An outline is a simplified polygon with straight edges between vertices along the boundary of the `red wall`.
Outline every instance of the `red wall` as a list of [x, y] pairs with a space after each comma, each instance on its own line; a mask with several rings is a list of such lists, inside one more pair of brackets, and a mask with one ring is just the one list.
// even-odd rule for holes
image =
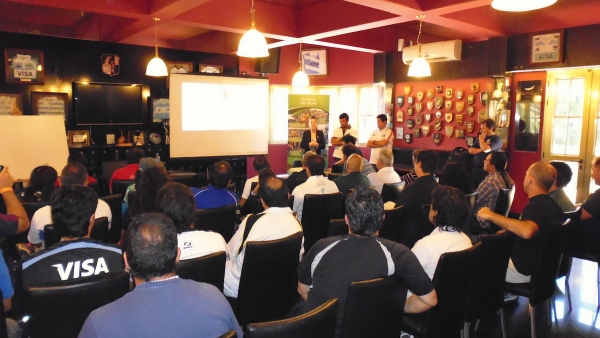
[[[423, 82], [395, 83], [393, 100], [394, 104], [394, 113], [393, 117], [394, 123], [394, 133], [398, 126], [404, 128], [404, 134], [413, 134], [413, 130], [426, 125], [430, 125], [430, 131], [429, 136], [413, 137], [413, 142], [409, 144], [403, 139], [394, 141], [395, 147], [408, 148], [421, 148], [430, 149], [451, 150], [457, 147], [462, 147], [467, 148], [466, 139], [467, 136], [476, 136], [479, 129], [478, 118], [478, 112], [484, 108], [479, 96], [481, 92], [486, 90], [486, 84], [493, 81], [489, 78], [478, 78], [474, 79], [451, 80]], [[442, 96], [444, 101], [449, 100], [453, 101], [452, 109], [449, 111], [444, 108], [438, 109], [434, 107], [430, 112], [425, 104], [428, 102], [433, 102], [433, 99], [427, 99], [427, 89], [434, 89], [434, 97]], [[421, 113], [415, 111], [411, 117], [407, 113], [408, 107], [416, 107], [408, 104], [408, 96], [414, 96], [415, 103], [419, 101], [416, 99], [417, 93], [422, 91], [424, 93], [423, 104], [423, 109]], [[465, 139], [459, 139], [447, 136], [445, 130], [448, 125], [454, 126], [455, 129], [464, 129]], [[475, 108], [473, 116], [469, 117], [466, 108], [470, 106], [467, 102], [467, 94], [476, 94], [475, 103], [471, 106]], [[436, 120], [435, 113], [439, 110], [442, 114], [442, 129], [439, 131], [435, 131], [434, 124]], [[421, 115], [423, 121], [421, 126], [414, 123], [413, 129], [408, 128], [406, 123], [409, 118], [415, 120], [417, 115]], [[433, 141], [433, 133], [442, 133], [443, 137], [440, 145], [436, 146]], [[466, 126], [466, 121], [475, 121], [475, 127], [472, 133], [467, 133]], [[405, 96], [405, 101], [403, 106], [399, 109], [396, 103], [396, 96]], [[460, 113], [456, 110], [456, 102], [464, 102], [464, 110]], [[448, 112], [453, 112], [453, 118], [450, 123], [446, 122], [444, 114]], [[470, 88], [472, 83], [479, 83], [479, 92], [473, 93]], [[462, 114], [463, 116], [463, 123], [460, 127], [456, 122], [456, 114]], [[445, 91], [450, 88], [453, 89], [453, 97], [450, 99], [445, 98]], [[403, 112], [403, 122], [397, 122], [397, 115], [398, 110]], [[463, 90], [463, 96], [461, 100], [456, 99], [456, 90]], [[411, 86], [411, 92], [407, 96], [404, 91], [405, 86]], [[435, 92], [436, 86], [443, 86], [443, 92], [439, 93]], [[431, 122], [425, 121], [425, 114], [432, 114]]]
[[[515, 96], [517, 85], [519, 81], [542, 80], [542, 88], [546, 88], [546, 72], [527, 72], [525, 73], [515, 73], [512, 82], [511, 100], [512, 104], [511, 119], [513, 120], [510, 125], [512, 125], [509, 136], [510, 140], [509, 144], [510, 150], [509, 156], [508, 173], [515, 183], [516, 187], [515, 197], [511, 208], [511, 212], [520, 214], [528, 203], [528, 198], [523, 189], [523, 181], [527, 170], [531, 164], [541, 160], [542, 156], [542, 145], [541, 136], [538, 146], [538, 152], [526, 152], [514, 150], [514, 139], [516, 124], [514, 121], [514, 116], [516, 104], [516, 100]], [[542, 104], [541, 113], [541, 121], [544, 121], [545, 105]], [[545, 102], [545, 90], [542, 93], [542, 102]], [[540, 127], [540, 136], [543, 135], [543, 123]]]
[[[374, 76], [374, 54], [333, 48], [327, 48], [329, 61], [329, 76], [323, 77], [314, 77], [310, 78], [310, 84], [314, 86], [330, 86], [354, 84], [372, 84]], [[270, 85], [290, 85], [294, 74], [298, 71], [298, 45], [284, 46], [281, 50], [279, 74], [274, 74], [269, 76]], [[287, 144], [273, 144], [269, 145], [268, 154], [273, 170], [278, 174], [287, 173], [286, 162], [287, 164]], [[246, 58], [239, 58], [239, 69], [240, 73], [245, 72], [250, 75], [257, 75], [254, 71], [254, 60]], [[253, 157], [248, 157], [247, 173], [248, 177], [254, 177], [256, 174], [252, 166]], [[316, 48], [319, 46], [303, 45], [303, 48]], [[366, 154], [364, 150], [362, 154]]]

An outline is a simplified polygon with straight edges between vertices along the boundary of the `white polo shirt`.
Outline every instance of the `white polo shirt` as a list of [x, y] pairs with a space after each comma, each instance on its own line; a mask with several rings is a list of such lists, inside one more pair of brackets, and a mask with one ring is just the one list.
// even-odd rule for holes
[[370, 163], [375, 164], [377, 163], [378, 156], [380, 151], [384, 149], [388, 149], [388, 150], [392, 151], [394, 138], [393, 131], [387, 127], [382, 130], [377, 129], [369, 136], [369, 141], [377, 141], [384, 140], [389, 138], [389, 142], [386, 146], [374, 148], [371, 148], [371, 152]]
[[396, 172], [393, 167], [384, 167], [377, 172], [370, 175], [368, 177], [371, 183], [371, 185], [375, 186], [376, 190], [381, 194], [383, 184], [390, 183], [397, 183], [401, 181], [400, 176]]
[[[335, 129], [332, 135], [332, 138], [336, 137], [340, 139], [347, 134], [353, 136], [358, 139], [358, 133], [356, 129], [353, 129], [350, 125], [349, 128], [344, 132], [341, 127]], [[342, 150], [343, 146], [335, 146], [334, 152], [333, 153], [333, 157], [339, 158], [343, 158], [343, 155]]]
[[208, 231], [190, 230], [177, 235], [178, 241], [178, 246], [180, 249], [180, 260], [185, 260], [199, 257], [222, 251], [226, 252], [226, 243], [223, 237], [219, 233]]
[[310, 176], [305, 183], [299, 185], [293, 190], [292, 194], [294, 197], [293, 211], [297, 213], [297, 218], [301, 221], [302, 214], [303, 208], [304, 196], [307, 194], [326, 194], [339, 192], [337, 185], [332, 181], [322, 175], [318, 176]]

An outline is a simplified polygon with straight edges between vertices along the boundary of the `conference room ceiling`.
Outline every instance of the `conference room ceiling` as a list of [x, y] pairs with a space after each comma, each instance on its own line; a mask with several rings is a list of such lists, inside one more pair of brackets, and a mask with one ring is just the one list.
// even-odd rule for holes
[[[415, 15], [425, 14], [422, 39], [425, 43], [458, 38], [466, 42], [484, 40], [488, 38], [600, 23], [600, 0], [560, 0], [551, 7], [531, 12], [513, 13], [496, 11], [490, 5], [493, 0], [255, 0], [256, 26], [267, 38], [270, 47], [294, 45], [301, 41], [308, 44], [374, 53], [396, 51], [399, 39], [416, 42], [419, 24]], [[150, 46], [154, 45], [154, 29], [152, 17], [161, 17], [158, 28], [159, 47], [219, 53], [235, 53], [241, 35], [250, 27], [250, 0], [0, 0], [0, 30], [4, 31]]]

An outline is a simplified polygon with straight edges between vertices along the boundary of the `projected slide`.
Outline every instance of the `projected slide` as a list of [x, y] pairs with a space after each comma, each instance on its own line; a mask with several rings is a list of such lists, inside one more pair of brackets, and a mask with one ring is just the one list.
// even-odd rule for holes
[[183, 131], [206, 130], [256, 130], [261, 129], [266, 121], [267, 113], [263, 103], [263, 87], [250, 87], [246, 85], [182, 82], [182, 127]]

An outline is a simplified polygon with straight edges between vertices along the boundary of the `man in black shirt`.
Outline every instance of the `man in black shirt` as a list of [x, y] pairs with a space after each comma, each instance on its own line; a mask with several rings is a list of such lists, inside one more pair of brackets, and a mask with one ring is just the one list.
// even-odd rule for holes
[[437, 304], [437, 297], [431, 281], [414, 254], [404, 245], [376, 237], [384, 219], [383, 202], [380, 195], [373, 189], [357, 188], [358, 189], [345, 200], [346, 217], [350, 235], [329, 237], [319, 241], [311, 248], [298, 267], [298, 291], [304, 300], [304, 313], [309, 312], [332, 298], [338, 298], [338, 318], [336, 334], [340, 335], [348, 286], [353, 282], [394, 275], [400, 276], [414, 294], [406, 300], [404, 312], [411, 313], [423, 312]]
[[478, 137], [471, 148], [469, 148], [469, 154], [474, 155], [474, 167], [471, 175], [473, 186], [476, 187], [487, 177], [488, 173], [483, 168], [485, 159], [490, 152], [500, 151], [502, 148], [502, 139], [495, 134], [496, 125], [494, 120], [488, 118], [481, 122], [481, 126], [480, 133]]
[[433, 175], [435, 170], [438, 158], [436, 154], [430, 150], [417, 149], [413, 153], [413, 160], [414, 170], [418, 178], [410, 185], [405, 187], [396, 202], [396, 206], [403, 206], [406, 214], [401, 234], [401, 243], [410, 248], [412, 248], [417, 241], [433, 232], [434, 226], [429, 221], [427, 212], [422, 212], [422, 206], [431, 203], [431, 193], [438, 185]]
[[89, 239], [89, 234], [94, 223], [98, 198], [95, 192], [89, 187], [73, 185], [66, 185], [58, 188], [52, 196], [50, 202], [52, 222], [61, 238], [60, 242], [48, 248], [25, 258], [22, 266], [24, 287], [65, 285], [69, 283], [101, 276], [107, 274], [121, 272], [125, 269], [121, 251], [117, 246], [102, 244]]
[[505, 281], [512, 283], [525, 283], [529, 282], [540, 251], [543, 238], [548, 228], [552, 226], [560, 226], [564, 219], [563, 213], [560, 208], [548, 194], [550, 188], [556, 179], [557, 173], [553, 166], [544, 162], [536, 162], [527, 170], [523, 185], [529, 199], [529, 203], [524, 209], [520, 220], [508, 218], [493, 212], [487, 207], [481, 208], [477, 214], [478, 219], [490, 221], [518, 236], [514, 243]]

